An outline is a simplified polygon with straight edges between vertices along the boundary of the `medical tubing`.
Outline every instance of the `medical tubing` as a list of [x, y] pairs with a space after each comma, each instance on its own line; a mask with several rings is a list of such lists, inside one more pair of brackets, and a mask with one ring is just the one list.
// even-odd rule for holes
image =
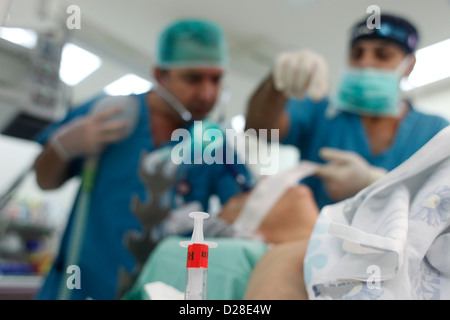
[[185, 122], [189, 122], [193, 119], [192, 115], [184, 105], [180, 102], [165, 88], [163, 86], [156, 83], [153, 87], [153, 90], [167, 103], [176, 111]]
[[[65, 276], [67, 267], [74, 265], [78, 265], [80, 253], [82, 248], [87, 219], [90, 203], [91, 193], [93, 189], [95, 181], [98, 161], [98, 156], [91, 156], [86, 159], [83, 168], [81, 190], [71, 230], [71, 235], [67, 250], [67, 257], [65, 267], [61, 272]], [[59, 293], [59, 300], [69, 300], [73, 291], [68, 286], [64, 276], [62, 276]]]
[[[67, 248], [67, 256], [61, 278], [59, 294], [59, 300], [65, 300], [70, 299], [72, 291], [68, 286], [64, 276], [68, 267], [72, 265], [78, 266], [87, 222], [88, 213], [90, 208], [92, 191], [93, 191], [96, 179], [98, 163], [100, 158], [100, 154], [86, 156], [82, 171], [82, 179], [78, 201], [76, 206], [69, 236], [69, 242]], [[129, 96], [109, 96], [102, 99], [95, 104], [91, 112], [99, 112], [103, 110], [112, 108], [120, 105], [127, 107], [120, 116], [125, 119], [130, 121], [130, 125], [129, 130], [123, 140], [132, 133], [136, 125], [139, 116], [137, 100]], [[112, 120], [117, 119], [115, 116]]]
[[[247, 192], [251, 190], [252, 188], [251, 184], [245, 176], [244, 174], [238, 172], [237, 166], [234, 162], [232, 163], [228, 163], [226, 157], [226, 152], [223, 152], [223, 163], [224, 165], [226, 170], [231, 174], [241, 191], [242, 192]], [[236, 150], [227, 151], [231, 149], [226, 148], [227, 152], [233, 152]], [[226, 147], [228, 144], [225, 143]]]

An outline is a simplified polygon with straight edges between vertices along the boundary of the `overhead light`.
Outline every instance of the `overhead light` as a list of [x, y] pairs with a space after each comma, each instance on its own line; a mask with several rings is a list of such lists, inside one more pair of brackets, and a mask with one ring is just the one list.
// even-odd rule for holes
[[71, 43], [67, 43], [63, 49], [61, 60], [60, 77], [63, 82], [70, 86], [74, 86], [78, 84], [89, 76], [101, 66], [102, 62], [99, 57], [84, 49]]
[[4, 27], [0, 27], [0, 37], [8, 41], [29, 49], [35, 48], [37, 43], [37, 36], [36, 32], [28, 29], [18, 28]]
[[413, 71], [410, 76], [402, 81], [401, 86], [402, 90], [407, 91], [430, 84], [443, 79], [450, 77], [450, 39], [448, 39], [421, 49], [416, 52], [417, 61]]
[[139, 94], [144, 93], [150, 90], [152, 86], [151, 82], [140, 77], [134, 74], [128, 74], [124, 76], [105, 87], [104, 90], [106, 94], [115, 96], [120, 95]]

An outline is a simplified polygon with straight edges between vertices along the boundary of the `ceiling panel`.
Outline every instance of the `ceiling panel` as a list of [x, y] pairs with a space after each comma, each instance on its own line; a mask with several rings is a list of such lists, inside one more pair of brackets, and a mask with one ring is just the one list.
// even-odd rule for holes
[[[88, 97], [125, 73], [132, 72], [148, 78], [153, 60], [154, 45], [158, 34], [164, 26], [175, 19], [183, 17], [202, 17], [218, 22], [224, 27], [230, 43], [232, 74], [231, 79], [244, 78], [248, 86], [242, 85], [243, 81], [238, 81], [235, 88], [241, 101], [236, 112], [242, 112], [243, 100], [270, 69], [274, 58], [280, 51], [288, 49], [310, 48], [324, 55], [330, 65], [330, 81], [335, 84], [345, 59], [347, 47], [347, 32], [354, 22], [365, 16], [367, 8], [373, 1], [363, 0], [190, 0], [73, 0], [69, 3], [77, 5], [81, 8], [81, 30], [73, 30], [72, 35], [75, 40], [85, 45], [105, 59], [102, 68], [74, 89], [74, 100], [80, 101]], [[422, 46], [450, 38], [450, 4], [448, 0], [376, 0], [382, 11], [401, 14], [412, 20], [419, 27], [422, 38]], [[39, 20], [40, 1], [14, 0], [10, 16], [10, 23], [14, 22]], [[69, 2], [59, 0], [60, 12]], [[68, 14], [62, 12], [63, 19]]]

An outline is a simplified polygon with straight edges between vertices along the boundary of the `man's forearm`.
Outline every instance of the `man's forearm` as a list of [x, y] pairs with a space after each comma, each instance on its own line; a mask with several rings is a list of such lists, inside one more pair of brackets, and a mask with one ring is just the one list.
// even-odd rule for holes
[[68, 172], [68, 168], [69, 162], [61, 158], [51, 144], [47, 144], [41, 154], [36, 158], [34, 165], [38, 185], [44, 190], [49, 190], [58, 188], [69, 178]]
[[287, 99], [284, 94], [276, 90], [274, 86], [272, 76], [269, 76], [252, 96], [249, 102], [246, 119], [246, 129], [254, 129], [257, 131], [261, 129], [280, 129], [280, 136], [284, 135], [286, 128], [286, 116], [284, 112], [284, 107], [287, 101]]

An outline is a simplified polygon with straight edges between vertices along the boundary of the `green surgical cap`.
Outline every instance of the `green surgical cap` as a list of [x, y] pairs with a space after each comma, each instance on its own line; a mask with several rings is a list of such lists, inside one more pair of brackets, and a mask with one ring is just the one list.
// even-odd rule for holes
[[161, 33], [159, 40], [157, 51], [157, 65], [162, 68], [210, 66], [224, 68], [228, 62], [227, 48], [225, 36], [221, 28], [213, 23], [199, 20], [182, 20], [171, 25]]

